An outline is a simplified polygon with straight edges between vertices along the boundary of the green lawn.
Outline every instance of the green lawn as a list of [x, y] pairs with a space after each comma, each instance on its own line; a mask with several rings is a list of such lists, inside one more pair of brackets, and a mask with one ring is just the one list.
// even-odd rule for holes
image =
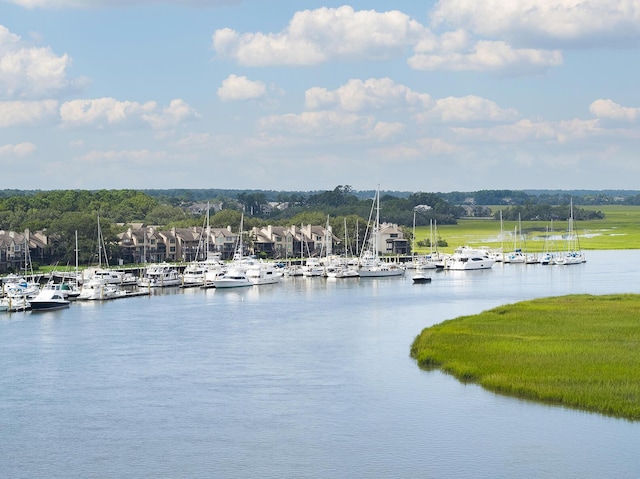
[[[606, 215], [604, 220], [580, 221], [574, 222], [574, 228], [579, 236], [580, 246], [586, 250], [629, 249], [640, 249], [640, 206], [625, 206], [613, 205], [611, 206], [584, 207], [588, 209], [601, 211]], [[501, 229], [499, 220], [485, 219], [460, 219], [457, 225], [437, 225], [437, 235], [447, 242], [448, 246], [441, 249], [445, 252], [452, 252], [454, 248], [464, 245], [497, 248], [504, 247], [505, 251], [513, 248], [514, 242], [513, 237], [519, 224], [514, 221], [504, 221], [502, 229], [503, 233], [501, 242]], [[545, 236], [559, 237], [567, 231], [567, 222], [553, 222], [523, 221], [522, 227], [524, 246], [518, 234], [518, 246], [531, 252], [539, 252], [545, 250]], [[416, 227], [416, 242], [430, 237], [430, 227]], [[418, 253], [428, 253], [428, 248], [415, 247]], [[556, 240], [556, 246], [561, 249], [561, 241]], [[499, 211], [494, 206], [492, 211]], [[547, 229], [552, 230], [548, 234]]]
[[552, 403], [634, 420], [640, 419], [640, 328], [638, 322], [640, 315], [640, 295], [625, 294], [601, 296], [579, 295], [540, 299], [502, 306], [477, 315], [458, 318], [425, 329], [415, 340], [411, 349], [411, 356], [424, 368], [438, 367], [462, 380], [478, 383], [489, 390], [513, 396]]

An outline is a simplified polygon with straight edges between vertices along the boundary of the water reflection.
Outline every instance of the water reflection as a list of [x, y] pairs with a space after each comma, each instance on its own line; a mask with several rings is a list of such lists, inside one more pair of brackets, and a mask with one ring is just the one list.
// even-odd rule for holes
[[0, 467], [6, 478], [54, 477], [303, 477], [307, 478], [506, 477], [640, 477], [636, 447], [640, 440], [640, 424], [496, 395], [472, 384], [466, 385], [438, 371], [421, 371], [409, 356], [410, 344], [423, 327], [518, 300], [561, 294], [631, 292], [636, 288], [640, 252], [590, 252], [586, 265], [563, 266], [497, 265], [490, 271], [448, 271], [434, 274], [431, 284], [414, 285], [409, 274], [403, 278], [328, 281], [318, 278], [290, 278], [279, 284], [230, 290], [165, 288], [149, 296], [104, 302], [76, 303], [54, 315], [23, 314], [20, 321], [0, 320], [0, 365]]

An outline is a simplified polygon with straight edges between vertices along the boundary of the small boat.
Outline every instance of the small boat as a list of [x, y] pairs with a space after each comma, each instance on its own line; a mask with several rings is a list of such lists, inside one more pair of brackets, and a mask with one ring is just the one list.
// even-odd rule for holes
[[9, 295], [1, 299], [0, 300], [0, 312], [12, 312], [25, 311], [31, 309], [31, 305], [30, 304], [25, 296], [15, 296]]
[[64, 297], [61, 284], [48, 283], [50, 284], [45, 285], [38, 295], [29, 301], [32, 310], [36, 311], [60, 309], [69, 307], [70, 301]]
[[414, 275], [412, 279], [414, 284], [419, 284], [430, 283], [432, 279], [431, 277], [424, 273], [420, 272], [419, 272]]

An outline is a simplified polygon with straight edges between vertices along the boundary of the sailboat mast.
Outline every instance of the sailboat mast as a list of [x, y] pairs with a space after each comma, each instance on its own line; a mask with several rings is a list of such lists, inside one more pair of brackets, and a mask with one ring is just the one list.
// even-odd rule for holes
[[211, 229], [210, 228], [210, 204], [208, 200], [207, 205], [206, 226], [206, 236], [205, 247], [206, 249], [205, 260], [209, 260], [209, 245]]
[[76, 229], [75, 232], [75, 284], [77, 288], [78, 286], [78, 238], [78, 234]]

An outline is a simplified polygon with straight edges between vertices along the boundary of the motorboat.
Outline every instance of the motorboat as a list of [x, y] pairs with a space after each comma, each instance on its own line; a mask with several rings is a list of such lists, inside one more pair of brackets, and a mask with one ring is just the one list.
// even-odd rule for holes
[[272, 263], [260, 261], [256, 261], [255, 263], [249, 264], [245, 272], [246, 277], [251, 283], [255, 285], [272, 284], [280, 282], [283, 273]]
[[31, 309], [31, 305], [25, 296], [18, 296], [8, 295], [5, 297], [0, 299], [0, 312], [12, 312], [25, 311]]
[[412, 279], [414, 284], [419, 284], [430, 283], [432, 280], [432, 278], [424, 272], [419, 271], [413, 275]]
[[159, 263], [157, 264], [153, 264], [148, 266], [143, 276], [138, 281], [138, 285], [141, 287], [166, 287], [179, 286], [182, 282], [180, 274], [174, 267], [167, 263]]
[[495, 259], [491, 258], [486, 251], [464, 246], [462, 247], [456, 248], [453, 255], [446, 259], [444, 266], [445, 269], [450, 270], [468, 270], [491, 269], [495, 262]]
[[223, 273], [224, 265], [218, 254], [216, 256], [203, 261], [194, 262], [188, 265], [183, 272], [182, 277], [184, 287], [198, 286], [202, 286], [212, 282], [217, 277]]
[[236, 266], [228, 269], [224, 274], [213, 281], [214, 288], [232, 288], [252, 286], [253, 284], [246, 275], [246, 268]]
[[114, 299], [126, 296], [127, 292], [119, 286], [113, 284], [101, 282], [100, 280], [93, 280], [83, 284], [78, 299], [81, 300], [103, 300]]
[[29, 301], [32, 310], [36, 311], [60, 309], [69, 307], [70, 301], [64, 297], [64, 295], [61, 284], [49, 283], [43, 287], [36, 297], [30, 300]]
[[6, 295], [27, 297], [28, 299], [33, 298], [40, 292], [40, 285], [37, 281], [29, 280], [23, 276], [11, 274], [3, 278], [2, 283], [2, 289]]

